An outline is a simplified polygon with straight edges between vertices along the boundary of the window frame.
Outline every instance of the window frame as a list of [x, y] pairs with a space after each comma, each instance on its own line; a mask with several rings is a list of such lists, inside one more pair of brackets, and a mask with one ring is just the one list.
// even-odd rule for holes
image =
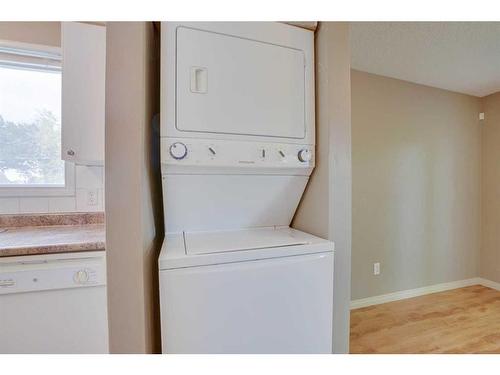
[[[0, 197], [25, 197], [66, 196], [71, 196], [75, 195], [75, 168], [74, 164], [60, 158], [64, 161], [65, 181], [64, 185], [41, 184], [0, 184]], [[12, 55], [18, 55], [19, 57], [46, 58], [53, 60], [58, 60], [62, 62], [62, 51], [61, 47], [50, 46], [5, 40], [0, 40], [0, 47], [14, 51]], [[63, 124], [61, 118], [61, 138]]]

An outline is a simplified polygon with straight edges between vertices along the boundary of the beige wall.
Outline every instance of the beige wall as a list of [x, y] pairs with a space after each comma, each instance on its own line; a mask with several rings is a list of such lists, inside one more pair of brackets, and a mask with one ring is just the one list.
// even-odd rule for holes
[[294, 26], [307, 29], [315, 32], [318, 27], [318, 22], [316, 21], [292, 21], [290, 22], [283, 22], [285, 23]]
[[316, 166], [295, 216], [292, 227], [335, 241], [335, 247], [333, 341], [333, 352], [338, 353], [349, 353], [349, 316], [351, 268], [351, 146], [350, 91], [350, 55], [349, 24], [339, 22], [321, 22], [316, 33]]
[[[353, 191], [352, 286], [352, 300], [356, 299], [474, 277], [479, 274], [480, 218], [480, 156], [481, 136], [479, 119], [480, 99], [474, 97], [356, 71], [351, 71], [352, 111]], [[381, 275], [373, 276], [373, 262], [381, 262]]]
[[485, 119], [481, 127], [482, 133], [482, 236], [480, 264], [480, 276], [489, 280], [496, 282], [500, 282], [500, 92], [482, 99], [482, 109], [485, 113]]
[[106, 239], [108, 282], [108, 305], [110, 340], [110, 352], [115, 353], [143, 353], [160, 352], [160, 334], [158, 312], [157, 258], [163, 237], [162, 204], [158, 189], [160, 185], [158, 137], [152, 124], [153, 115], [158, 112], [159, 104], [158, 35], [151, 22], [133, 22], [115, 23], [107, 23], [106, 115], [106, 149], [105, 153], [106, 193]]
[[61, 31], [60, 22], [0, 22], [0, 40], [8, 40], [26, 43], [39, 44], [53, 46], [60, 46], [61, 42]]

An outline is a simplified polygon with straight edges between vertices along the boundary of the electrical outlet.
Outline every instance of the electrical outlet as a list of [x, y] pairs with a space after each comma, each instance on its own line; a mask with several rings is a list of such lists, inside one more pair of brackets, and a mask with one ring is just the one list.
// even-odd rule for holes
[[96, 189], [92, 190], [88, 190], [87, 193], [87, 205], [90, 206], [96, 206], [98, 203], [98, 190]]
[[380, 275], [380, 264], [381, 263], [377, 262], [373, 264], [373, 274], [376, 275]]

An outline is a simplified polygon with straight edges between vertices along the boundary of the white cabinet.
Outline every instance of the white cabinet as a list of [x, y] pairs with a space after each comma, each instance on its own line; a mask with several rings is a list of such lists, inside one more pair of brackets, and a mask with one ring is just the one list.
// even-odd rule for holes
[[106, 31], [105, 26], [75, 22], [62, 22], [62, 52], [63, 56], [62, 65], [62, 159], [78, 164], [99, 165], [104, 165], [105, 83], [106, 45]]

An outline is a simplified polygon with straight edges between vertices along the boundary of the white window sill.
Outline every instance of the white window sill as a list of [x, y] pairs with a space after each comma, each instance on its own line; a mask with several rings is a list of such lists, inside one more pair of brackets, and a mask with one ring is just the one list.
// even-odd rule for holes
[[75, 171], [74, 164], [66, 162], [65, 165], [65, 186], [41, 185], [37, 186], [31, 185], [0, 185], [0, 197], [42, 197], [65, 196], [75, 196]]

